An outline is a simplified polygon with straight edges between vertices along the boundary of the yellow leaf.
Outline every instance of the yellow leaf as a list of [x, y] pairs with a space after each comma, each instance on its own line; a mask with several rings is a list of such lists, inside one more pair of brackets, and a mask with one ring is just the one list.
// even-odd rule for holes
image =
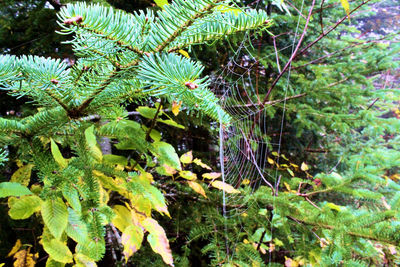
[[125, 228], [132, 224], [131, 217], [131, 213], [125, 206], [119, 205], [115, 205], [113, 209], [113, 210], [116, 215], [113, 219], [112, 222], [121, 232], [124, 232]]
[[142, 229], [140, 226], [136, 225], [129, 225], [124, 231], [122, 234], [121, 239], [121, 243], [123, 244], [124, 248], [123, 253], [125, 257], [126, 262], [128, 261], [129, 257], [131, 257], [136, 251], [140, 249], [144, 234]]
[[207, 198], [206, 194], [203, 188], [199, 183], [191, 181], [188, 181], [188, 185], [196, 192], [203, 196], [203, 197]]
[[154, 181], [153, 175], [151, 173], [145, 172], [141, 172], [139, 177], [141, 178], [139, 179], [142, 179], [149, 182], [149, 183], [153, 183]]
[[272, 155], [277, 157], [278, 155], [278, 153], [274, 151], [274, 152], [271, 153]]
[[346, 0], [341, 0], [342, 7], [343, 7], [349, 19], [350, 19], [350, 6], [348, 1]]
[[171, 266], [175, 266], [173, 264], [173, 259], [168, 239], [164, 230], [158, 223], [157, 221], [151, 218], [145, 218], [141, 223], [141, 224], [149, 233], [150, 234], [146, 237], [153, 251], [161, 255], [165, 263]]
[[163, 164], [162, 168], [163, 167], [165, 171], [165, 172], [167, 175], [172, 176], [177, 173], [177, 170], [174, 168], [166, 164]]
[[287, 161], [289, 161], [289, 159], [283, 154], [281, 154], [281, 157]]
[[331, 209], [333, 209], [331, 210], [341, 211], [341, 207], [333, 203], [328, 203], [326, 205]]
[[292, 170], [288, 168], [289, 169], [286, 169], [293, 178], [295, 176]]
[[63, 157], [59, 149], [57, 144], [55, 143], [53, 139], [49, 139], [51, 140], [51, 152], [53, 156], [53, 157], [58, 164], [63, 168], [65, 168], [68, 164], [67, 160], [64, 158]]
[[192, 181], [197, 179], [197, 175], [196, 174], [189, 171], [182, 171], [180, 172], [179, 173], [179, 174], [182, 178]]
[[267, 160], [269, 164], [274, 164], [274, 160], [268, 157], [267, 156]]
[[160, 8], [164, 9], [164, 6], [167, 5], [168, 5], [168, 0], [154, 0], [154, 2], [155, 2], [157, 6], [162, 7]]
[[301, 169], [302, 171], [306, 171], [310, 169], [309, 168], [308, 166], [304, 161], [301, 165]]
[[240, 191], [236, 189], [232, 186], [228, 184], [221, 181], [215, 181], [211, 183], [212, 186], [218, 189], [225, 191], [227, 193], [240, 193]]
[[194, 163], [199, 166], [206, 169], [211, 170], [212, 170], [212, 168], [205, 164], [199, 159], [198, 160], [197, 158], [193, 160], [193, 164]]
[[177, 101], [173, 101], [172, 106], [172, 112], [176, 117], [179, 114], [180, 108], [182, 104], [182, 101], [179, 101], [179, 103], [175, 102]]
[[220, 177], [221, 175], [221, 173], [212, 172], [210, 173], [205, 173], [201, 176], [204, 178], [207, 179], [216, 179]]
[[30, 253], [30, 247], [27, 249], [21, 250], [16, 253], [13, 258], [15, 259], [13, 266], [16, 267], [34, 267], [36, 262], [35, 261], [33, 257], [34, 255]]
[[285, 182], [284, 183], [285, 188], [290, 192], [291, 191], [292, 191], [289, 184]]
[[31, 174], [32, 167], [35, 166], [32, 164], [29, 164], [21, 166], [20, 167], [17, 171], [15, 171], [11, 178], [10, 182], [17, 182], [23, 185], [28, 186], [29, 182], [30, 182]]
[[233, 14], [237, 16], [238, 15], [243, 12], [242, 11], [242, 10], [238, 8], [234, 8], [229, 6], [219, 5], [215, 8], [215, 9], [221, 12], [222, 13], [228, 12], [232, 12]]
[[250, 182], [250, 180], [248, 179], [244, 179], [242, 182], [243, 185], [248, 185]]
[[178, 49], [178, 52], [187, 58], [190, 58], [189, 54], [187, 54], [189, 53], [184, 50], [180, 49], [179, 51]]
[[298, 262], [292, 259], [285, 256], [285, 267], [297, 267], [299, 266]]
[[192, 151], [190, 151], [186, 153], [182, 155], [181, 154], [180, 161], [184, 164], [188, 164], [192, 163], [193, 159]]
[[8, 254], [7, 257], [9, 257], [13, 255], [21, 248], [22, 244], [20, 240], [21, 239], [18, 239], [15, 244], [11, 250]]

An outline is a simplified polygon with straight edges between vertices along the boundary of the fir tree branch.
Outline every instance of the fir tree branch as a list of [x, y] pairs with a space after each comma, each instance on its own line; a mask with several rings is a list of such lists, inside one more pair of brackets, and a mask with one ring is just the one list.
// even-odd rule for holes
[[[350, 235], [354, 237], [362, 238], [379, 242], [381, 242], [398, 246], [398, 242], [392, 240], [381, 238], [374, 236], [361, 233], [359, 233], [352, 231], [346, 231], [346, 234]], [[294, 221], [303, 223], [307, 225], [324, 228], [326, 229], [333, 230], [339, 228], [328, 224], [325, 224], [317, 222], [313, 222], [302, 219], [295, 218], [291, 216], [287, 216], [287, 218]]]
[[211, 3], [207, 5], [202, 9], [198, 11], [179, 27], [162, 43], [157, 46], [154, 51], [156, 53], [160, 52], [164, 49], [181, 34], [189, 27], [198, 19], [203, 17], [211, 13], [212, 13], [212, 9], [219, 3], [225, 1], [223, 0], [215, 0], [217, 1]]

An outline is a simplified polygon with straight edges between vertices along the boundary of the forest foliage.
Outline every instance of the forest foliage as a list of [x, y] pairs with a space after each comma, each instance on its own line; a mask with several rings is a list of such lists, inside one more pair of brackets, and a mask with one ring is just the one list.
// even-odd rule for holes
[[[19, 236], [3, 256], [17, 267], [43, 264], [50, 266], [92, 266], [106, 264], [110, 266], [164, 266], [208, 266], [394, 266], [400, 263], [398, 248], [400, 238], [399, 205], [400, 125], [398, 104], [399, 90], [388, 82], [389, 73], [398, 70], [398, 31], [378, 38], [367, 36], [351, 24], [358, 12], [364, 15], [372, 1], [323, 1], [319, 3], [268, 1], [257, 3], [235, 3], [218, 0], [176, 0], [171, 3], [156, 0], [157, 6], [131, 13], [117, 9], [109, 4], [74, 3], [60, 6], [57, 14], [59, 31], [77, 59], [73, 62], [35, 55], [13, 55], [12, 50], [0, 56], [0, 88], [13, 97], [29, 100], [29, 110], [21, 115], [9, 114], [0, 118], [0, 162], [5, 170], [13, 171], [0, 182], [0, 195], [8, 207], [9, 223], [33, 229], [33, 237]], [[206, 148], [211, 151], [197, 151], [187, 140], [202, 129], [220, 137]], [[224, 152], [228, 149], [244, 161], [224, 173]], [[221, 99], [220, 86], [233, 83], [235, 90]], [[248, 82], [234, 75], [248, 76], [256, 90], [247, 90]], [[247, 176], [243, 167], [252, 166], [253, 177]], [[220, 68], [233, 70], [236, 75], [221, 74]], [[238, 62], [235, 66], [225, 61], [231, 56]], [[242, 111], [253, 114], [243, 117]]]

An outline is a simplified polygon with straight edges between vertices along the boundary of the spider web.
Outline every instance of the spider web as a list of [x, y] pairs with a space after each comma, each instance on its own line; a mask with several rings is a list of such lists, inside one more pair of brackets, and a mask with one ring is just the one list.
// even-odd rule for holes
[[[278, 165], [284, 124], [286, 100], [283, 101], [283, 107], [278, 124], [279, 132], [270, 134], [268, 124], [270, 123], [267, 109], [261, 104], [263, 100], [259, 93], [258, 75], [264, 71], [260, 65], [261, 57], [252, 55], [253, 44], [257, 42], [257, 37], [251, 37], [248, 32], [223, 69], [212, 77], [212, 87], [220, 99], [221, 104], [226, 112], [233, 118], [229, 126], [220, 125], [219, 130], [220, 162], [220, 168], [222, 175], [222, 180], [238, 188], [242, 184], [250, 184], [253, 192], [261, 185], [266, 185], [276, 190], [279, 184], [278, 169], [272, 169], [268, 162], [268, 154], [272, 151], [277, 151], [278, 156], [276, 160]], [[227, 194], [223, 193], [223, 214], [225, 218], [239, 216], [247, 211], [245, 206], [227, 209], [226, 203], [243, 203], [244, 196], [239, 194]], [[293, 53], [298, 34], [300, 20], [299, 16], [292, 44], [272, 53], [265, 55], [264, 59], [270, 57], [275, 58], [277, 52], [287, 49]], [[232, 257], [235, 250], [230, 248], [226, 237], [226, 247], [227, 255]], [[286, 77], [286, 85], [284, 89], [285, 100], [290, 77], [290, 67]], [[228, 230], [225, 223], [225, 236]], [[304, 1], [301, 6], [300, 13], [303, 9]], [[276, 210], [275, 202], [272, 209]], [[270, 231], [272, 237], [272, 224]], [[269, 256], [271, 262], [271, 252]]]

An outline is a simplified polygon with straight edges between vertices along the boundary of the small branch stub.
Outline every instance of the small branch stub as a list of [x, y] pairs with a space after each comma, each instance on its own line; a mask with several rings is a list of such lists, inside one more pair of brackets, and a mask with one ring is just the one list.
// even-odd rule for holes
[[78, 15], [78, 16], [73, 17], [69, 19], [64, 20], [64, 24], [69, 25], [71, 25], [75, 23], [78, 24], [82, 23], [83, 19], [83, 17]]
[[185, 86], [190, 89], [192, 90], [198, 88], [198, 85], [192, 82], [185, 82]]
[[60, 82], [58, 80], [53, 78], [52, 80], [51, 78], [51, 83], [55, 85], [56, 85]]

